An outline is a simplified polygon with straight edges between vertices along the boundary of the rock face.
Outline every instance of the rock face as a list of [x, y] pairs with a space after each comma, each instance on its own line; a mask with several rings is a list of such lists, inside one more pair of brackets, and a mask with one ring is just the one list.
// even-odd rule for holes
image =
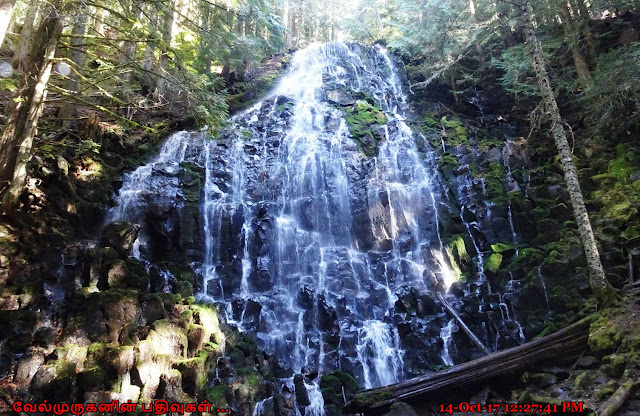
[[[259, 347], [281, 359], [287, 377], [297, 374], [286, 387], [292, 396], [275, 396], [260, 405], [291, 409], [290, 400], [313, 414], [324, 403], [338, 413], [340, 402], [315, 377], [338, 368], [352, 375], [364, 387], [384, 385], [442, 366], [464, 361], [481, 354], [446, 313], [435, 294], [450, 287], [447, 297], [470, 327], [492, 350], [524, 342], [523, 328], [517, 318], [530, 312], [517, 301], [518, 282], [512, 278], [506, 293], [493, 291], [503, 262], [516, 256], [517, 235], [512, 205], [484, 201], [506, 195], [504, 157], [516, 163], [521, 155], [492, 147], [489, 157], [490, 195], [473, 196], [470, 183], [477, 180], [467, 166], [447, 166], [435, 159], [431, 136], [415, 133], [405, 119], [408, 100], [402, 92], [401, 75], [384, 49], [334, 43], [298, 52], [275, 93], [233, 120], [232, 125], [213, 140], [200, 133], [178, 133], [169, 139], [155, 160], [128, 175], [109, 219], [142, 225], [132, 253], [150, 268], [152, 290], [189, 291], [184, 274], [195, 277], [197, 299], [219, 304], [228, 322], [255, 336]], [[467, 139], [467, 131], [461, 121], [445, 119], [440, 122], [453, 140]], [[246, 365], [240, 352], [228, 357], [233, 368]], [[159, 260], [185, 264], [184, 272], [159, 264]], [[232, 382], [222, 371], [218, 383]], [[111, 274], [116, 282], [120, 265]], [[457, 282], [465, 273], [467, 282]], [[235, 397], [247, 396], [239, 390]]]
[[[526, 181], [527, 153], [517, 140], [483, 142], [465, 123], [450, 116], [418, 116], [409, 110], [402, 84], [403, 75], [384, 48], [333, 43], [298, 52], [275, 94], [238, 116], [215, 139], [200, 131], [173, 134], [151, 162], [125, 175], [97, 247], [87, 242], [44, 253], [42, 263], [55, 272], [46, 274], [43, 293], [37, 295], [57, 326], [37, 321], [35, 314], [23, 310], [0, 327], [7, 338], [3, 354], [13, 357], [16, 391], [47, 399], [58, 389], [74, 401], [147, 400], [162, 398], [183, 401], [203, 398], [243, 415], [339, 414], [345, 398], [357, 388], [383, 385], [474, 358], [482, 354], [446, 312], [437, 295], [440, 290], [475, 334], [492, 350], [517, 345], [542, 330], [542, 318], [568, 294], [546, 290], [545, 275], [562, 272], [582, 259], [577, 249], [542, 263], [541, 251], [522, 246], [541, 232], [527, 212], [531, 207], [518, 190]], [[23, 272], [0, 255], [0, 279], [15, 282]], [[19, 309], [31, 301], [27, 294], [2, 297], [6, 309]], [[215, 304], [228, 332], [222, 337], [214, 311], [195, 302]], [[566, 206], [556, 204], [554, 222], [567, 220]], [[399, 407], [394, 411], [412, 414], [409, 408]]]

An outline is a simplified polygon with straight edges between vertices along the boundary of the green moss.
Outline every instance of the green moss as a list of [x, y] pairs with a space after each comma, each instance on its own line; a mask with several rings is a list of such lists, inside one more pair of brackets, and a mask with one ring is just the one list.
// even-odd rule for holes
[[448, 153], [446, 153], [441, 156], [440, 161], [440, 166], [441, 168], [447, 166], [458, 167], [459, 163], [456, 156], [452, 154]]
[[465, 262], [465, 263], [470, 261], [470, 257], [467, 251], [465, 241], [463, 235], [459, 234], [455, 235], [449, 239], [448, 244], [452, 248], [452, 253], [459, 262]]
[[373, 404], [391, 399], [393, 397], [393, 393], [387, 390], [378, 391], [371, 393], [364, 392], [356, 394], [353, 400], [359, 407], [367, 407]]
[[591, 387], [595, 381], [596, 377], [595, 373], [589, 370], [586, 370], [579, 373], [576, 377], [573, 384], [573, 391], [582, 391]]
[[495, 244], [491, 245], [492, 251], [496, 253], [502, 253], [508, 251], [516, 249], [514, 245], [499, 242]]
[[506, 173], [504, 166], [497, 162], [490, 163], [487, 171], [485, 174], [485, 179], [486, 187], [489, 199], [493, 202], [502, 203], [506, 201], [507, 197], [504, 184]]
[[428, 112], [423, 115], [423, 117], [422, 121], [425, 126], [429, 128], [433, 128], [437, 127], [441, 125], [439, 121], [435, 118], [435, 114]]
[[260, 379], [256, 373], [252, 373], [245, 377], [245, 383], [249, 386], [254, 389], [258, 389], [261, 385], [262, 384]]
[[611, 318], [609, 313], [603, 311], [591, 325], [588, 343], [592, 351], [596, 352], [611, 351], [615, 350], [624, 340], [624, 331], [616, 325], [615, 320]]
[[503, 259], [503, 255], [499, 253], [492, 253], [487, 259], [485, 263], [485, 269], [488, 271], [496, 273], [500, 268]]
[[504, 142], [495, 139], [489, 138], [490, 139], [485, 138], [483, 139], [478, 140], [478, 148], [483, 152], [487, 152], [490, 148], [503, 146]]
[[629, 360], [628, 354], [621, 354], [612, 354], [604, 357], [603, 362], [607, 363], [605, 370], [609, 375], [616, 378], [622, 376], [625, 369]]
[[601, 387], [595, 392], [594, 397], [599, 401], [601, 401], [611, 396], [617, 389], [617, 384], [615, 380], [609, 380], [606, 384]]
[[218, 385], [205, 389], [204, 394], [207, 401], [213, 404], [213, 407], [224, 408], [228, 407], [226, 396], [227, 391], [229, 390], [229, 385]]
[[376, 127], [386, 123], [387, 119], [383, 112], [376, 106], [364, 100], [357, 100], [353, 106], [344, 108], [346, 114], [345, 121], [354, 140], [359, 146], [365, 156], [371, 157], [377, 154], [379, 140], [373, 132]]

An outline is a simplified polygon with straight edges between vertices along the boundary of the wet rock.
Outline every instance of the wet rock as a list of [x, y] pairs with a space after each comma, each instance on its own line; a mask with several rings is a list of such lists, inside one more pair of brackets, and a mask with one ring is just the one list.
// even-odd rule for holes
[[140, 227], [136, 225], [126, 222], [117, 222], [107, 225], [103, 231], [100, 238], [100, 243], [101, 247], [113, 247], [121, 257], [128, 257], [130, 253], [134, 243], [137, 238]]
[[356, 100], [352, 97], [350, 93], [343, 88], [337, 89], [327, 89], [325, 93], [328, 101], [332, 103], [344, 106], [350, 105], [354, 104]]
[[309, 406], [311, 403], [309, 399], [308, 393], [304, 383], [304, 377], [300, 374], [296, 374], [294, 377], [294, 386], [296, 399], [296, 403], [300, 406]]
[[169, 401], [180, 402], [186, 402], [190, 399], [186, 393], [182, 389], [182, 375], [179, 371], [174, 369], [166, 372], [162, 374], [158, 388], [158, 397], [162, 397]]
[[45, 361], [44, 355], [40, 353], [28, 353], [19, 359], [13, 382], [22, 390], [26, 390], [29, 386], [33, 378]]
[[54, 342], [57, 336], [57, 329], [52, 327], [42, 327], [37, 329], [34, 333], [33, 340], [34, 345], [46, 348], [50, 347]]
[[312, 288], [307, 285], [303, 286], [298, 293], [297, 299], [299, 306], [304, 309], [311, 309], [313, 306], [314, 297], [315, 295]]

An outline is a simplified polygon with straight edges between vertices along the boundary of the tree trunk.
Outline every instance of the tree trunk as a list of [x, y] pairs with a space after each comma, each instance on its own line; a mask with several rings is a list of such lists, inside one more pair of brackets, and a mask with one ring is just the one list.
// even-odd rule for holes
[[[208, 74], [211, 70], [212, 61], [210, 36], [207, 32], [200, 35], [199, 46], [199, 61], [201, 62], [200, 71]], [[207, 30], [212, 29], [211, 20], [211, 4], [206, 0], [200, 1], [200, 7], [202, 18], [202, 27]]]
[[156, 85], [155, 81], [150, 74], [153, 73], [156, 65], [155, 53], [157, 41], [157, 33], [156, 29], [158, 14], [158, 8], [153, 5], [148, 5], [147, 10], [150, 30], [149, 39], [147, 40], [142, 67], [145, 72], [142, 82], [142, 91], [143, 95], [148, 95], [154, 91]]
[[[86, 61], [86, 55], [84, 41], [89, 13], [89, 8], [86, 4], [82, 3], [79, 7], [77, 16], [72, 29], [70, 43], [70, 48], [69, 59], [76, 65], [72, 69], [65, 83], [65, 89], [76, 95], [79, 90], [79, 78], [78, 71], [81, 71]], [[67, 127], [72, 124], [77, 116], [77, 105], [73, 98], [69, 98], [60, 108], [59, 119], [61, 119], [64, 127]]]
[[3, 42], [12, 18], [12, 14], [15, 6], [16, 0], [0, 0], [0, 48]]
[[56, 6], [42, 22], [35, 38], [39, 41], [33, 47], [28, 71], [24, 74], [20, 90], [22, 102], [15, 105], [0, 138], [0, 162], [0, 181], [4, 182], [10, 179], [8, 189], [4, 190], [2, 196], [2, 211], [11, 215], [19, 198], [23, 191], [27, 181], [29, 161], [32, 155], [33, 142], [37, 131], [37, 124], [42, 113], [56, 49], [62, 30], [62, 21], [56, 9], [60, 8], [61, 1], [57, 1]]
[[[136, 60], [137, 43], [133, 41], [125, 41], [123, 47], [123, 63], [127, 64]], [[139, 21], [142, 15], [142, 6], [138, 4], [135, 0], [131, 0], [129, 10], [130, 16], [134, 22], [130, 23], [123, 23], [128, 31], [132, 29], [134, 24]], [[133, 72], [129, 70], [123, 74], [123, 84], [126, 85], [130, 83], [132, 78]]]
[[577, 30], [569, 9], [565, 1], [561, 0], [559, 10], [562, 20], [562, 24], [565, 35], [565, 40], [568, 44], [570, 48], [580, 83], [583, 87], [591, 78], [591, 76], [587, 60], [583, 55], [579, 47], [580, 43], [580, 36]]
[[631, 379], [633, 380], [628, 380], [620, 386], [601, 408], [597, 414], [600, 416], [614, 416], [618, 411], [624, 404], [631, 394], [631, 392], [635, 386], [640, 380]]
[[172, 0], [167, 0], [165, 4], [162, 20], [161, 33], [162, 37], [161, 50], [159, 61], [158, 73], [160, 76], [158, 79], [155, 96], [157, 100], [162, 99], [166, 100], [165, 96], [168, 88], [168, 83], [166, 79], [169, 72], [169, 55], [168, 55], [172, 41], [174, 17], [174, 12], [175, 2]]
[[529, 8], [524, 1], [520, 0], [518, 7], [523, 22], [525, 38], [529, 46], [534, 69], [541, 92], [544, 107], [552, 126], [552, 131], [557, 149], [560, 155], [563, 170], [574, 213], [584, 248], [590, 275], [590, 285], [598, 301], [603, 305], [608, 305], [617, 301], [618, 295], [607, 280], [601, 263], [596, 241], [584, 201], [572, 155], [567, 139], [563, 123], [547, 71], [541, 45], [538, 40], [529, 13]]
[[36, 25], [36, 21], [38, 16], [39, 1], [32, 1], [27, 10], [23, 27], [21, 31], [19, 41], [13, 57], [13, 67], [23, 73], [27, 68], [29, 56], [29, 52], [33, 36], [33, 30]]
[[102, 36], [105, 34], [103, 33], [104, 27], [104, 21], [106, 10], [100, 7], [97, 7], [94, 15], [93, 24], [93, 28], [96, 33], [97, 34]]
[[293, 47], [294, 18], [294, 16], [292, 4], [292, 0], [288, 0], [286, 3], [286, 16], [287, 14], [286, 23], [286, 27], [287, 31], [286, 38], [286, 45], [289, 50]]
[[495, 6], [498, 15], [500, 19], [499, 29], [501, 36], [504, 40], [507, 47], [512, 47], [516, 45], [516, 41], [511, 28], [506, 21], [509, 19], [507, 6], [505, 4], [505, 0], [496, 0]]
[[300, 46], [300, 40], [302, 31], [303, 19], [303, 0], [299, 0], [299, 5], [297, 15], [295, 21], [295, 48], [299, 48]]

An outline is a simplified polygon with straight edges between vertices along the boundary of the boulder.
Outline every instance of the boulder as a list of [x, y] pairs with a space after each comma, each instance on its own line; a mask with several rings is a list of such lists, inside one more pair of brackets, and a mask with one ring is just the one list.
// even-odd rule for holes
[[132, 224], [128, 222], [115, 222], [106, 226], [101, 235], [100, 240], [100, 247], [111, 247], [115, 249], [121, 257], [128, 257], [135, 241], [137, 239], [140, 226]]

